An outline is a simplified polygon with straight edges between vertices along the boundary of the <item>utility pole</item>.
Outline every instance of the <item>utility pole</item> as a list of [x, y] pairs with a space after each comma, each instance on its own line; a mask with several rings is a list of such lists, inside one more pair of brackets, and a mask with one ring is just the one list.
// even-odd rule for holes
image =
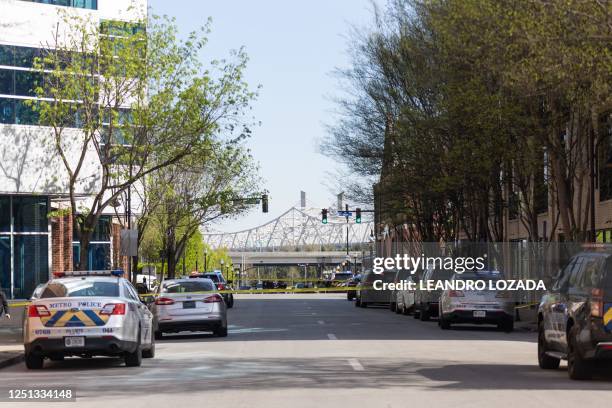
[[596, 174], [595, 167], [596, 158], [595, 145], [595, 131], [592, 125], [591, 127], [589, 144], [590, 162], [590, 218], [591, 240], [592, 242], [596, 242], [597, 238], [597, 235], [595, 227], [595, 178]]
[[347, 257], [349, 254], [349, 216], [348, 214], [349, 208], [348, 204], [345, 204], [346, 218], [347, 227], [346, 230], [346, 251]]

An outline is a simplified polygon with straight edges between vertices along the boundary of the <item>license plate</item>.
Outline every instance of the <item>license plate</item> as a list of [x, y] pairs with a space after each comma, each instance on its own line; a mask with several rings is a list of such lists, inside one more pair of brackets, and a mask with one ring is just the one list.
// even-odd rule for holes
[[68, 347], [83, 347], [85, 342], [85, 338], [83, 337], [65, 337], [65, 346]]
[[183, 303], [183, 308], [186, 309], [190, 309], [195, 308], [195, 301], [186, 301], [184, 302]]
[[486, 311], [474, 311], [473, 313], [473, 317], [480, 318], [486, 317]]

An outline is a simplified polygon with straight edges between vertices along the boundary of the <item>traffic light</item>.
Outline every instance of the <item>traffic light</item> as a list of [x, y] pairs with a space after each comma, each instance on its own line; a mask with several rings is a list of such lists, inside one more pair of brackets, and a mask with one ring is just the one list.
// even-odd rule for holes
[[329, 223], [328, 222], [328, 217], [327, 219], [328, 214], [328, 210], [324, 208], [324, 209], [321, 210], [322, 219], [322, 223], [325, 224]]
[[360, 208], [356, 208], [355, 213], [355, 222], [358, 224], [362, 223], [361, 222], [361, 210]]
[[262, 196], [262, 212], [264, 213], [268, 213], [268, 196], [269, 195], [265, 194], [263, 195]]

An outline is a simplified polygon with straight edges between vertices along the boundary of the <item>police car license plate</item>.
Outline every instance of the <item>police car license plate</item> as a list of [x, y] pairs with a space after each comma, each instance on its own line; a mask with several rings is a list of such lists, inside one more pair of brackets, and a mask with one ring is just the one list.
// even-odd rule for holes
[[83, 337], [65, 337], [65, 346], [68, 347], [83, 347], [85, 342], [85, 338]]
[[474, 311], [473, 313], [473, 317], [477, 318], [481, 318], [486, 317], [486, 311]]

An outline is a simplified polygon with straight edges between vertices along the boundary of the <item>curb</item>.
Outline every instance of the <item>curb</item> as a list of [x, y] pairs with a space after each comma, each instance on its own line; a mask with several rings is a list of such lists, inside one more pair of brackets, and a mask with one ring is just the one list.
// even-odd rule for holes
[[13, 357], [7, 358], [9, 359], [0, 360], [0, 369], [8, 367], [17, 364], [21, 363], [24, 359], [24, 355], [25, 354], [22, 353], [18, 354]]

